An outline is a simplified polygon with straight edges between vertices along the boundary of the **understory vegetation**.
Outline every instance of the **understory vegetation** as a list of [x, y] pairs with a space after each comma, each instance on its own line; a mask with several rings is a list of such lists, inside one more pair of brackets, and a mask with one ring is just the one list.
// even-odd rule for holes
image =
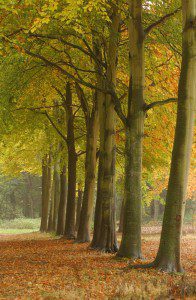
[[24, 232], [39, 231], [40, 224], [40, 220], [39, 218], [35, 219], [19, 218], [21, 219], [5, 220], [0, 220], [0, 234], [7, 232], [14, 233], [20, 232], [22, 229]]

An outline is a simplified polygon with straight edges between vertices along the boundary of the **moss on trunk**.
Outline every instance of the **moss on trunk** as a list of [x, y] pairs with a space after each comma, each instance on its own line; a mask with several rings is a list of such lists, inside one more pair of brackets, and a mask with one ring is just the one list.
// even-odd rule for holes
[[129, 9], [131, 17], [129, 23], [130, 62], [130, 68], [131, 72], [130, 77], [129, 91], [128, 108], [128, 120], [126, 128], [125, 162], [125, 203], [124, 216], [122, 240], [118, 254], [120, 256], [132, 258], [141, 258], [141, 203], [142, 199], [141, 188], [142, 162], [142, 144], [144, 120], [144, 99], [143, 95], [144, 83], [144, 34], [142, 24], [142, 1], [134, 0], [129, 2]]

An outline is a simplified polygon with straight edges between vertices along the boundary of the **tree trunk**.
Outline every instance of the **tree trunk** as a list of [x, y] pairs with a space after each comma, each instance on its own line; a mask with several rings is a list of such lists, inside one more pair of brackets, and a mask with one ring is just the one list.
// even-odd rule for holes
[[159, 205], [161, 203], [157, 200], [153, 200], [153, 220], [156, 221], [158, 220], [159, 212]]
[[[93, 238], [91, 243], [91, 247], [93, 248], [97, 248], [98, 243], [100, 235], [102, 214], [102, 207], [101, 188], [101, 183], [103, 179], [103, 164], [101, 161], [103, 158], [103, 156], [100, 148], [99, 161], [98, 171], [97, 188], [97, 195], [95, 208], [94, 227], [93, 234]], [[101, 144], [100, 147], [101, 149]]]
[[160, 244], [158, 253], [153, 265], [159, 269], [170, 272], [182, 272], [180, 247], [182, 227], [184, 214], [187, 184], [190, 161], [191, 149], [193, 134], [195, 102], [196, 102], [195, 91], [196, 64], [195, 60], [196, 52], [196, 42], [195, 25], [196, 15], [195, 0], [182, 0], [183, 18], [183, 48], [181, 73], [180, 77], [178, 93], [178, 104], [177, 119], [172, 157], [170, 173], [166, 201]]
[[71, 239], [75, 238], [75, 206], [76, 184], [76, 163], [77, 161], [76, 156], [74, 152], [71, 151], [73, 150], [68, 149], [68, 192], [67, 201], [66, 216], [65, 229], [64, 236], [65, 234], [66, 238]]
[[[97, 200], [98, 202], [97, 209], [101, 203], [101, 220], [99, 220], [100, 228], [93, 233], [97, 235], [98, 239], [93, 238], [91, 246], [95, 247], [103, 251], [109, 252], [113, 252], [117, 251], [117, 244], [115, 228], [115, 114], [113, 101], [110, 95], [105, 95], [100, 110], [100, 153], [99, 168], [98, 191]], [[120, 20], [120, 16], [117, 11], [116, 6], [113, 11], [110, 33], [108, 51], [108, 65], [106, 74], [107, 80], [104, 87], [108, 87], [108, 81], [110, 84], [115, 86], [116, 76], [117, 51], [118, 45], [118, 32]]]
[[120, 216], [119, 227], [118, 232], [121, 233], [122, 233], [123, 229], [123, 225], [124, 211], [124, 199], [122, 199], [121, 207], [120, 212]]
[[78, 193], [77, 202], [76, 217], [76, 232], [78, 231], [80, 220], [82, 205], [83, 192], [82, 189], [81, 184], [78, 184]]
[[120, 256], [132, 258], [141, 258], [141, 182], [142, 160], [142, 142], [144, 118], [144, 101], [143, 97], [144, 79], [144, 35], [142, 25], [142, 0], [131, 0], [129, 3], [130, 18], [129, 25], [130, 58], [130, 63], [131, 71], [129, 91], [128, 114], [128, 123], [126, 127], [125, 163], [125, 202], [124, 219], [122, 240], [118, 254]]
[[57, 231], [57, 235], [62, 235], [64, 234], [65, 222], [66, 203], [67, 201], [67, 186], [66, 169], [66, 165], [64, 165], [61, 172], [60, 177], [60, 199], [58, 213]]
[[16, 200], [15, 193], [13, 190], [10, 195], [10, 202], [12, 206], [12, 212], [10, 214], [10, 219], [15, 219], [16, 215]]
[[[101, 183], [103, 179], [103, 161], [102, 163], [103, 157], [103, 138], [104, 138], [101, 132], [103, 132], [103, 123], [99, 123], [101, 119], [104, 95], [101, 91], [97, 91], [96, 95], [97, 99], [99, 124], [100, 141], [99, 150], [99, 156], [98, 154], [99, 160], [98, 168], [97, 187], [97, 191], [95, 208], [94, 221], [93, 239], [92, 240], [91, 245], [92, 249], [97, 247], [100, 235], [101, 223], [102, 208], [101, 201]], [[103, 73], [102, 67], [98, 64], [95, 64], [95, 69], [97, 73], [97, 84], [98, 88], [103, 88], [103, 81], [102, 76], [98, 75]], [[98, 40], [93, 40], [94, 51], [96, 55], [97, 58], [101, 61], [102, 61], [102, 56], [101, 45]]]
[[30, 218], [34, 218], [34, 206], [32, 194], [32, 184], [31, 175], [29, 173], [25, 173], [24, 175], [24, 179], [26, 184], [25, 202], [23, 202], [25, 207], [24, 208], [24, 213], [25, 217]]
[[51, 191], [50, 204], [49, 214], [48, 223], [48, 227], [47, 231], [50, 232], [54, 231], [53, 230], [53, 225], [54, 209], [54, 175], [53, 173], [53, 178]]
[[72, 93], [70, 83], [68, 82], [66, 86], [66, 102], [64, 103], [66, 111], [67, 119], [67, 136], [68, 158], [68, 189], [67, 204], [66, 215], [65, 230], [64, 234], [66, 238], [71, 239], [75, 238], [75, 212], [76, 182], [76, 174], [77, 156], [75, 148], [74, 124], [74, 118], [72, 106]]
[[89, 120], [89, 124], [87, 124], [86, 151], [85, 172], [85, 183], [83, 199], [82, 203], [81, 216], [78, 229], [77, 240], [79, 242], [90, 242], [90, 235], [91, 221], [93, 209], [94, 197], [95, 184], [96, 170], [96, 153], [97, 149], [98, 127], [98, 109], [94, 109]]
[[30, 214], [30, 218], [34, 218], [34, 200], [32, 194], [33, 191], [32, 180], [31, 176], [28, 172], [27, 177], [28, 175], [29, 190], [29, 198]]
[[54, 202], [53, 219], [53, 223], [52, 228], [55, 233], [57, 229], [58, 212], [60, 199], [60, 181], [59, 162], [56, 162], [54, 168]]
[[117, 244], [115, 228], [115, 213], [114, 209], [115, 205], [115, 138], [114, 140], [115, 128], [114, 119], [115, 117], [113, 103], [111, 97], [107, 95], [104, 102], [103, 115], [104, 117], [102, 121], [104, 125], [104, 132], [103, 159], [99, 162], [103, 162], [102, 168], [102, 172], [103, 176], [101, 182], [100, 192], [101, 196], [101, 206], [102, 204], [101, 213], [102, 211], [101, 220], [101, 225], [99, 238], [97, 247], [103, 251], [109, 252], [113, 252], [117, 251]]
[[51, 179], [51, 165], [50, 167], [51, 161], [51, 156], [49, 155], [50, 156], [43, 160], [42, 165], [42, 210], [40, 232], [45, 232], [47, 231], [48, 219], [49, 201], [50, 199]]
[[[100, 237], [101, 226], [102, 214], [102, 206], [101, 187], [101, 183], [103, 179], [103, 161], [102, 163], [103, 157], [103, 149], [102, 151], [103, 142], [102, 144], [100, 140], [99, 160], [98, 170], [97, 189], [96, 205], [95, 208], [94, 225], [93, 238], [91, 243], [91, 247], [93, 248], [97, 248]], [[100, 123], [100, 127], [102, 126]], [[101, 135], [100, 138], [101, 140]]]

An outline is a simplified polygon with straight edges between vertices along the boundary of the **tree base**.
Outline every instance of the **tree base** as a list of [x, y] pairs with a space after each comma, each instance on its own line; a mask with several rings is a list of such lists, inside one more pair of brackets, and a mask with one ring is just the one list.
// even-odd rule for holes
[[118, 246], [116, 245], [112, 245], [114, 246], [110, 248], [108, 247], [103, 247], [90, 245], [89, 248], [90, 249], [98, 251], [105, 253], [116, 253], [118, 250]]
[[76, 238], [77, 237], [73, 234], [65, 234], [64, 237], [66, 240], [75, 240]]
[[85, 236], [81, 237], [78, 236], [76, 239], [76, 242], [79, 243], [89, 243], [90, 241], [90, 237], [89, 236]]
[[134, 269], [144, 269], [153, 268], [163, 272], [170, 273], [184, 273], [184, 270], [180, 264], [177, 264], [173, 262], [159, 261], [157, 262], [156, 260], [151, 263], [145, 264], [143, 264], [129, 265], [129, 268]]
[[63, 236], [64, 234], [64, 232], [56, 232], [56, 234], [54, 235], [59, 236]]
[[139, 260], [144, 260], [144, 258], [140, 252], [138, 253], [126, 253], [125, 251], [125, 253], [122, 251], [118, 251], [117, 255], [116, 256], [120, 258], [127, 258], [132, 260], [136, 260], [141, 259]]
[[137, 255], [129, 256], [125, 256], [118, 253], [116, 255], [117, 258], [128, 259], [132, 261], [138, 260], [145, 261], [146, 259], [141, 255], [135, 256]]
[[81, 244], [84, 243], [88, 243], [91, 241], [88, 239], [77, 239], [76, 237], [75, 243]]

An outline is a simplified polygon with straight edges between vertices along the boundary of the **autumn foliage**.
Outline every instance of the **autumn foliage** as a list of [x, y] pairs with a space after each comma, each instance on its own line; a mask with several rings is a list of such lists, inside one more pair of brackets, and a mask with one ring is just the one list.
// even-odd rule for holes
[[[89, 249], [87, 244], [79, 244], [63, 239], [52, 238], [46, 235], [34, 233], [30, 234], [9, 237], [0, 235], [1, 240], [0, 244], [1, 252], [1, 276], [0, 299], [74, 299], [170, 299], [168, 298], [177, 299], [194, 299], [194, 280], [195, 276], [193, 263], [194, 257], [194, 238], [190, 236], [183, 237], [183, 249], [182, 258], [187, 272], [183, 277], [166, 274], [152, 270], [129, 270], [129, 260], [123, 259], [117, 259], [114, 255], [102, 253]], [[146, 260], [152, 260], [156, 253], [158, 245], [158, 239], [156, 235], [149, 237], [145, 235], [143, 238], [143, 252]]]

